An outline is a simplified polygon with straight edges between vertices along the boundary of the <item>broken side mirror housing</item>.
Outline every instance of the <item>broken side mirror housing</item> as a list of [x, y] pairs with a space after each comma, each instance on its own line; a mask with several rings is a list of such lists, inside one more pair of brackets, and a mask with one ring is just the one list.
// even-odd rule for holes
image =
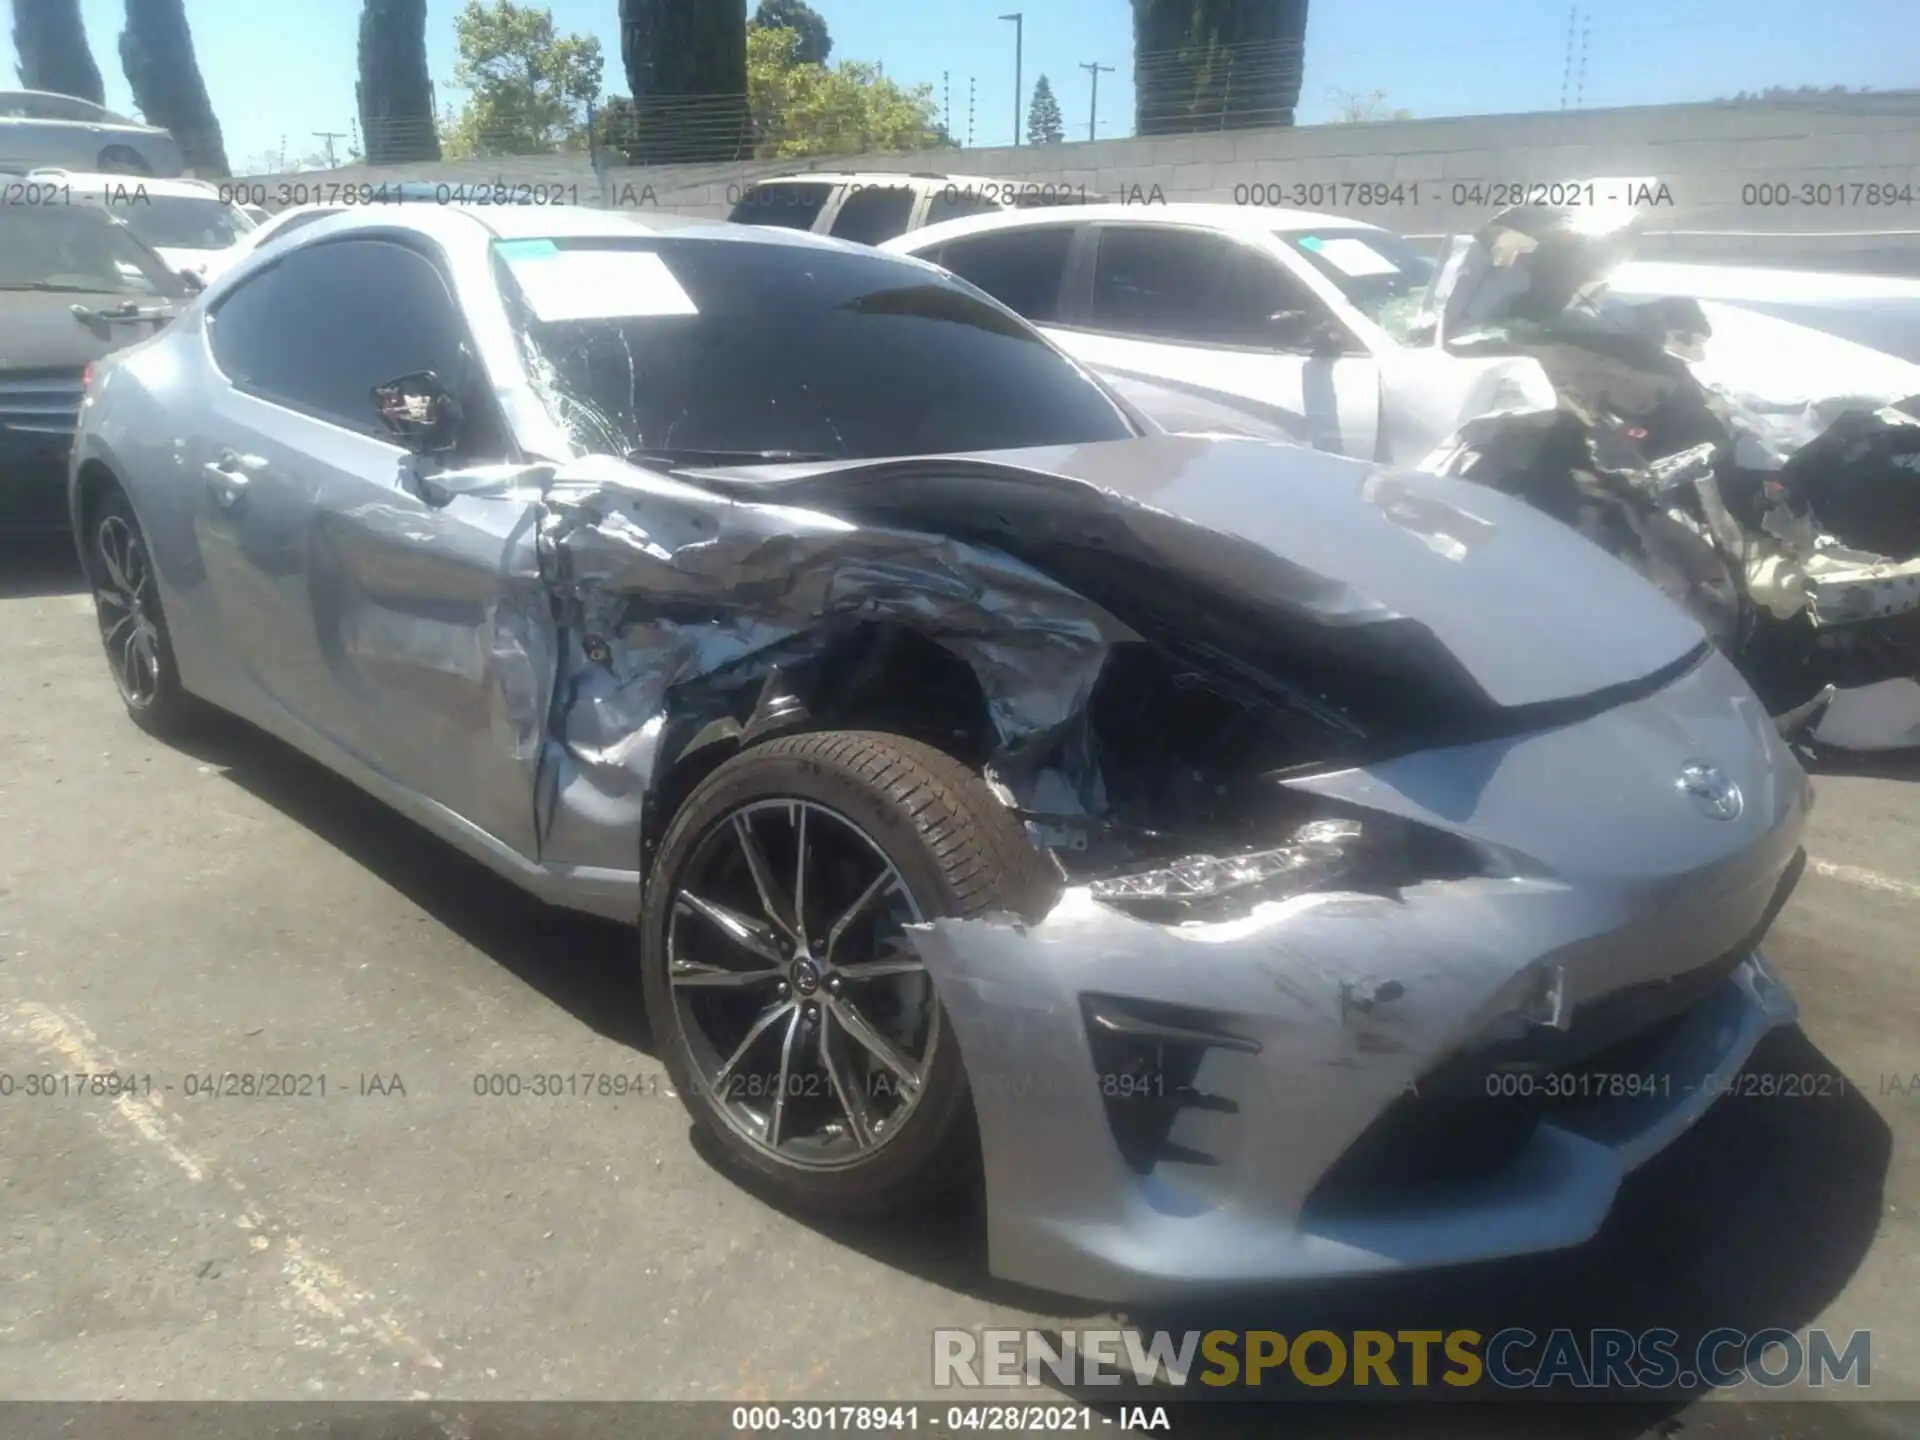
[[436, 372], [426, 371], [405, 375], [373, 389], [372, 400], [383, 426], [399, 445], [416, 454], [442, 454], [458, 449], [463, 418], [461, 405]]
[[1283, 352], [1322, 358], [1338, 357], [1349, 352], [1348, 336], [1330, 317], [1305, 310], [1276, 311], [1268, 317], [1268, 326], [1274, 348]]

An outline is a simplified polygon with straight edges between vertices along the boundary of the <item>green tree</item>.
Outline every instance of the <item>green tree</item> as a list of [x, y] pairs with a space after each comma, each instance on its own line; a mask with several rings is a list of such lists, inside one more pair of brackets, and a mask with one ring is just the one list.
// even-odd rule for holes
[[1334, 123], [1368, 123], [1412, 119], [1412, 112], [1406, 109], [1389, 107], [1385, 90], [1375, 89], [1370, 91], [1337, 90], [1331, 93], [1335, 108]]
[[135, 102], [147, 123], [168, 129], [181, 150], [188, 168], [201, 177], [230, 176], [223, 138], [202, 78], [181, 0], [125, 0], [125, 28], [118, 39], [121, 61]]
[[13, 0], [13, 42], [19, 61], [16, 71], [23, 87], [73, 96], [99, 104], [104, 102], [103, 80], [88, 45], [78, 0]]
[[458, 59], [453, 78], [469, 95], [444, 143], [448, 157], [545, 154], [586, 148], [588, 131], [582, 113], [599, 95], [603, 63], [598, 39], [556, 32], [551, 11], [502, 0], [470, 0], [455, 22]]
[[1821, 86], [1804, 85], [1799, 87], [1771, 86], [1754, 92], [1742, 91], [1731, 97], [1723, 97], [1718, 103], [1765, 103], [1774, 101], [1831, 97], [1868, 93], [1871, 87], [1852, 88], [1845, 85]]
[[936, 147], [942, 134], [936, 119], [937, 107], [931, 84], [907, 89], [886, 78], [875, 63], [846, 61], [830, 67], [800, 61], [798, 35], [790, 29], [776, 27], [754, 29], [748, 36], [749, 99], [760, 157], [789, 157], [860, 153], [866, 151], [912, 151]]
[[1047, 77], [1041, 73], [1036, 82], [1032, 93], [1027, 124], [1029, 142], [1036, 145], [1061, 143], [1064, 139], [1064, 126], [1060, 107]]
[[1136, 134], [1145, 135], [1293, 124], [1301, 88], [1309, 0], [1132, 0], [1135, 40]]
[[359, 29], [357, 104], [370, 164], [440, 160], [441, 152], [434, 121], [434, 94], [428, 71], [425, 42], [426, 0], [364, 0]]
[[750, 28], [785, 28], [795, 31], [800, 37], [797, 54], [802, 63], [825, 65], [830, 58], [833, 44], [826, 22], [805, 0], [761, 0], [749, 24]]

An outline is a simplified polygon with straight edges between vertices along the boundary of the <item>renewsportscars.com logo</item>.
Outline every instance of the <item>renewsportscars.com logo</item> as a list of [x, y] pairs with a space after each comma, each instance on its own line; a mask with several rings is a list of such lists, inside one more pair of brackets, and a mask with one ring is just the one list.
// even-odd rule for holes
[[1516, 1326], [1486, 1335], [1474, 1330], [1310, 1330], [1291, 1335], [1267, 1330], [1187, 1332], [1082, 1329], [1048, 1333], [1023, 1329], [934, 1330], [932, 1384], [942, 1388], [1134, 1386], [1367, 1388], [1455, 1393], [1489, 1385], [1502, 1390], [1692, 1390], [1698, 1387], [1871, 1385], [1871, 1331], [1853, 1331], [1840, 1344], [1826, 1331], [1712, 1329], [1688, 1345], [1675, 1330], [1555, 1329], [1543, 1335]]

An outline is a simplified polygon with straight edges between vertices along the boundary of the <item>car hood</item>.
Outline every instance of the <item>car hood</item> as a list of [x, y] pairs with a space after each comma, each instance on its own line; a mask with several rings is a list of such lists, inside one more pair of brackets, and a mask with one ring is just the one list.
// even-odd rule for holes
[[689, 472], [690, 477], [737, 498], [813, 508], [860, 521], [935, 532], [1001, 551], [1045, 571], [1150, 638], [1223, 656], [1271, 676], [1306, 676], [1337, 666], [1348, 689], [1373, 687], [1400, 705], [1424, 683], [1482, 717], [1552, 705], [1647, 682], [1698, 655], [1705, 638], [1695, 622], [1617, 559], [1517, 500], [1463, 481], [1401, 473], [1303, 448], [1252, 439], [1163, 434], [1087, 445], [957, 456]]
[[76, 368], [150, 337], [172, 319], [186, 302], [162, 296], [134, 296], [110, 293], [0, 291], [0, 371]]
[[177, 273], [192, 273], [205, 277], [210, 273], [215, 259], [227, 253], [221, 250], [169, 247], [155, 247], [158, 254]]

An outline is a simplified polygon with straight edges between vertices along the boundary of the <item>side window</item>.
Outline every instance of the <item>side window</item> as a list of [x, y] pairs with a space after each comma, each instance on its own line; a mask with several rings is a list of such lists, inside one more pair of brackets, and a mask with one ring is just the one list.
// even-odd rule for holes
[[992, 198], [956, 184], [950, 184], [934, 193], [930, 201], [926, 225], [930, 226], [947, 221], [972, 215], [1000, 211], [1005, 207]]
[[905, 233], [908, 228], [917, 196], [912, 185], [864, 184], [855, 183], [849, 187], [848, 193], [831, 227], [831, 232], [835, 237], [862, 244], [877, 245]]
[[831, 183], [802, 182], [798, 183], [768, 183], [751, 186], [736, 204], [728, 217], [731, 222], [771, 227], [810, 230], [832, 194], [834, 187]]
[[1102, 229], [1094, 268], [1091, 327], [1113, 333], [1203, 344], [1254, 346], [1289, 351], [1311, 347], [1314, 328], [1329, 318], [1324, 306], [1275, 259], [1225, 237], [1203, 232], [1141, 226]]
[[298, 251], [239, 286], [209, 318], [209, 335], [215, 362], [237, 387], [366, 435], [386, 439], [370, 394], [375, 387], [413, 372], [432, 370], [464, 401], [475, 429], [470, 454], [481, 455], [499, 451], [493, 407], [468, 400], [483, 378], [466, 342], [463, 322], [449, 288], [435, 266], [418, 252], [388, 241], [355, 239], [321, 243]]
[[1058, 319], [1060, 295], [1075, 231], [1070, 225], [1009, 229], [947, 243], [938, 262], [1033, 323], [1044, 324]]

